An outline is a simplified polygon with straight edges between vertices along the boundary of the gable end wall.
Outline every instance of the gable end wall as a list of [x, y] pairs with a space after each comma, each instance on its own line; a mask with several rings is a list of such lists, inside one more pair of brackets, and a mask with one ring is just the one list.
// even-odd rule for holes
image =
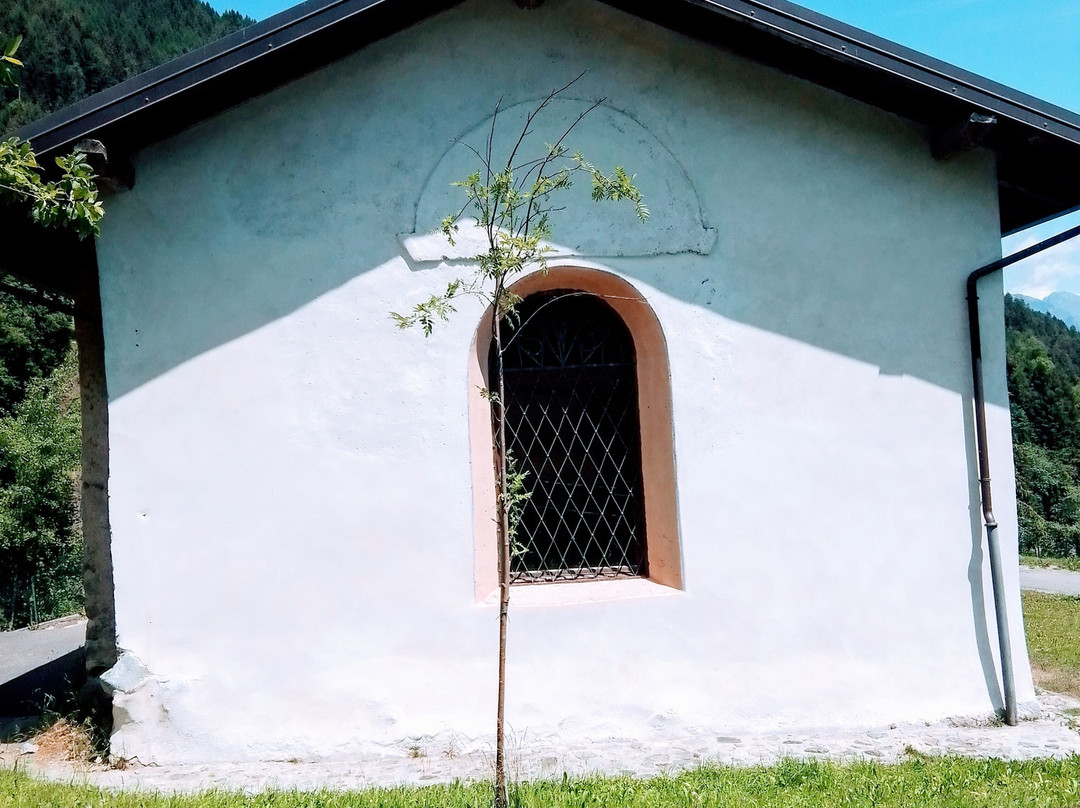
[[[118, 640], [125, 652], [113, 752], [144, 761], [351, 755], [421, 735], [487, 736], [494, 726], [496, 610], [476, 601], [467, 383], [469, 351], [483, 309], [468, 301], [430, 338], [397, 331], [389, 316], [445, 286], [462, 268], [411, 269], [397, 236], [414, 232], [416, 203], [451, 140], [487, 118], [496, 102], [530, 102], [588, 68], [573, 94], [627, 113], [668, 150], [700, 200], [701, 223], [717, 232], [711, 252], [559, 261], [616, 273], [648, 299], [665, 335], [670, 369], [683, 590], [573, 605], [512, 605], [508, 713], [515, 730], [561, 737], [652, 737], [658, 719], [690, 730], [840, 725], [990, 714], [1000, 704], [994, 659], [994, 620], [978, 515], [964, 293], [966, 273], [1000, 254], [994, 163], [986, 151], [938, 164], [923, 133], [906, 121], [585, 0], [552, 0], [528, 15], [501, 0], [470, 2], [136, 155], [137, 186], [113, 200], [98, 244], [110, 405], [110, 485]], [[1021, 626], [1000, 280], [982, 286], [994, 489], [1007, 552], [1021, 703], [1033, 700]], [[656, 218], [677, 201], [650, 194], [669, 180], [633, 164]], [[587, 158], [607, 167], [623, 158], [600, 143]]]

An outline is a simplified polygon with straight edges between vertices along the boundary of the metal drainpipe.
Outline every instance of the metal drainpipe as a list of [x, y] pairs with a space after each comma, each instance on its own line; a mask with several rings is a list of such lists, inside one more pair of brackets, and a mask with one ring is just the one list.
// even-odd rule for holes
[[980, 279], [1033, 255], [1070, 239], [1080, 234], [1080, 225], [1025, 249], [985, 265], [970, 273], [967, 280], [967, 297], [969, 317], [979, 479], [984, 522], [986, 528], [1000, 655], [1005, 707], [1005, 723], [1010, 726], [1017, 725], [1017, 709], [1011, 645], [1005, 599], [1005, 589], [998, 532], [998, 523], [993, 513], [987, 436], [977, 284]]

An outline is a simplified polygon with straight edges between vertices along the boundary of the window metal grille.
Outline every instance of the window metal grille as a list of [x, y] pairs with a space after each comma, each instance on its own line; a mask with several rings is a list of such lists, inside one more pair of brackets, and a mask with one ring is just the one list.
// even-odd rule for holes
[[[588, 294], [564, 290], [530, 296], [517, 307], [515, 322], [504, 328], [504, 366], [508, 449], [519, 470], [527, 472], [524, 484], [531, 494], [522, 511], [515, 538], [518, 549], [511, 561], [512, 582], [533, 582], [645, 575], [646, 564], [636, 364], [632, 337], [619, 316], [603, 300]], [[495, 348], [489, 357], [490, 378], [495, 379]]]

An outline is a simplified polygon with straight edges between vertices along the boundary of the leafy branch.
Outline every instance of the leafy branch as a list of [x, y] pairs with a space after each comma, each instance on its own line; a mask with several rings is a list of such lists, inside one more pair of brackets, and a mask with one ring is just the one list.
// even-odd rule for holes
[[505, 490], [501, 497], [501, 504], [506, 511], [508, 527], [507, 532], [511, 555], [516, 557], [526, 553], [526, 547], [516, 540], [517, 529], [520, 524], [523, 509], [525, 505], [532, 496], [532, 492], [528, 490], [525, 483], [528, 472], [517, 469], [516, 460], [508, 450], [506, 454], [507, 473]]
[[0, 39], [3, 44], [0, 47], [0, 84], [8, 84], [17, 86], [14, 68], [23, 68], [23, 63], [14, 56], [17, 51], [23, 38], [20, 34], [6, 40]]
[[[42, 170], [29, 143], [11, 138], [0, 142], [0, 203], [16, 206], [28, 206], [31, 219], [42, 226], [69, 229], [81, 237], [98, 235], [100, 221], [104, 212], [94, 180], [96, 176], [83, 155], [77, 154], [55, 158], [62, 175], [55, 182], [44, 180]], [[20, 36], [6, 40], [0, 51], [0, 83], [15, 84], [14, 69], [23, 65], [14, 55], [22, 41]]]

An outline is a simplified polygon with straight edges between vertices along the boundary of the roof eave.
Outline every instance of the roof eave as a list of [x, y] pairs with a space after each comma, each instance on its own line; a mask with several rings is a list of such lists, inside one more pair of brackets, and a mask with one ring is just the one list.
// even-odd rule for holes
[[[999, 122], [987, 144], [998, 156], [1002, 232], [1010, 232], [1080, 207], [1080, 172], [1072, 178], [1061, 170], [1062, 165], [1080, 165], [1080, 116], [783, 0], [602, 0], [608, 4], [694, 38], [727, 49], [923, 124], [931, 134], [979, 112], [995, 116]], [[41, 155], [65, 152], [87, 136], [105, 141], [111, 150], [132, 151], [290, 81], [451, 6], [461, 0], [311, 0], [49, 116], [19, 131]]]
[[102, 135], [120, 135], [121, 145], [133, 149], [180, 130], [328, 64], [462, 1], [458, 0], [310, 0], [175, 59], [23, 127], [16, 135], [31, 142], [39, 156], [65, 152], [87, 137], [108, 140]]

